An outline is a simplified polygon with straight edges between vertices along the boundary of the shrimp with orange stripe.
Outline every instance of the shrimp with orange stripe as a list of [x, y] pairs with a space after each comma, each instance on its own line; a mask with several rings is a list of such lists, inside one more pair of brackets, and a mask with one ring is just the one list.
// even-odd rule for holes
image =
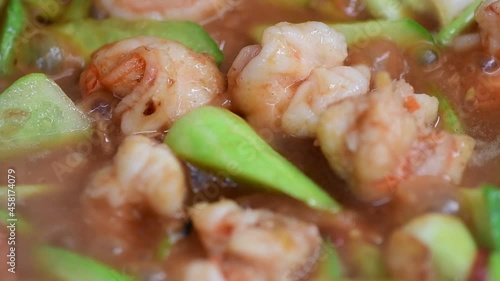
[[400, 184], [412, 177], [423, 176], [436, 176], [456, 184], [460, 182], [465, 168], [474, 148], [474, 139], [465, 135], [455, 135], [435, 128], [438, 112], [438, 99], [424, 94], [415, 94], [413, 88], [403, 80], [391, 81], [387, 74], [383, 73], [376, 78], [376, 89], [366, 95], [351, 97], [329, 107], [321, 116], [317, 134], [321, 148], [331, 167], [340, 176], [349, 183], [354, 194], [361, 200], [372, 202], [389, 200]]

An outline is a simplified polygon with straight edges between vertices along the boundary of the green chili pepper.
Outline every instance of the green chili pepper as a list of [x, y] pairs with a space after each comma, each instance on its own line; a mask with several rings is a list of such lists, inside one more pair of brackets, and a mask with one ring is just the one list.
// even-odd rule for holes
[[221, 172], [234, 179], [251, 183], [257, 187], [265, 187], [281, 192], [304, 202], [310, 206], [315, 208], [339, 211], [341, 207], [330, 196], [299, 170], [273, 149], [241, 118], [226, 109], [211, 107], [203, 107], [186, 114], [177, 121], [167, 134], [165, 141], [179, 157], [213, 171]]

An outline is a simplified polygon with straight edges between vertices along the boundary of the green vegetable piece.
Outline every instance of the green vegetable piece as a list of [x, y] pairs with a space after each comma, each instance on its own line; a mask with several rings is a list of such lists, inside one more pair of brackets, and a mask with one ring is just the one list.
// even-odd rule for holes
[[347, 242], [347, 263], [349, 268], [351, 268], [358, 278], [362, 280], [379, 280], [387, 277], [387, 274], [384, 262], [382, 250], [378, 246], [361, 239], [353, 239]]
[[58, 20], [62, 22], [78, 20], [85, 19], [89, 17], [91, 8], [92, 6], [92, 1], [84, 0], [72, 0], [68, 7], [65, 10]]
[[155, 36], [177, 41], [199, 53], [206, 53], [213, 57], [219, 65], [223, 59], [223, 54], [217, 44], [201, 26], [192, 22], [143, 20], [137, 21], [131, 21], [115, 18], [102, 20], [88, 19], [74, 21], [59, 25], [55, 25], [49, 29], [62, 37], [64, 41], [70, 42], [80, 50], [83, 57], [87, 60], [93, 52], [105, 44], [124, 39], [137, 36]]
[[343, 273], [343, 266], [338, 253], [331, 241], [327, 240], [323, 241], [322, 248], [322, 254], [319, 259], [319, 263], [317, 268], [313, 275], [307, 280], [312, 281], [323, 281], [338, 280], [342, 277]]
[[178, 156], [213, 171], [222, 172], [234, 179], [251, 183], [258, 187], [265, 187], [281, 192], [304, 202], [312, 207], [334, 211], [340, 211], [340, 206], [330, 196], [299, 170], [273, 149], [242, 119], [228, 110], [214, 107], [203, 107], [186, 114], [177, 121], [166, 136], [165, 143], [169, 145]]
[[27, 234], [32, 233], [32, 227], [31, 225], [27, 223], [25, 219], [20, 217], [18, 214], [9, 212], [9, 211], [3, 209], [1, 210], [0, 211], [0, 226], [9, 226], [10, 224], [14, 224], [16, 232], [22, 233], [23, 234]]
[[409, 17], [409, 12], [405, 10], [405, 6], [402, 5], [401, 1], [397, 0], [366, 0], [365, 2], [366, 8], [371, 15], [376, 18], [394, 20], [401, 19]]
[[450, 102], [444, 94], [436, 87], [431, 87], [430, 94], [438, 99], [439, 103], [438, 109], [440, 114], [442, 124], [444, 129], [452, 133], [457, 134], [465, 134], [466, 132], [459, 117], [457, 113]]
[[500, 252], [500, 188], [490, 185], [485, 185], [484, 188], [484, 195], [489, 216], [489, 221], [491, 229], [491, 234], [493, 247], [496, 251]]
[[38, 20], [41, 20], [45, 22], [54, 22], [57, 18], [63, 14], [66, 5], [66, 1], [54, 0], [16, 0], [25, 4], [28, 12], [32, 15]]
[[[19, 185], [14, 188], [16, 189], [11, 189], [11, 194], [13, 194], [12, 191], [14, 191], [17, 200], [25, 200], [29, 198], [30, 197], [45, 193], [54, 190], [55, 187], [48, 185]], [[9, 187], [7, 186], [0, 186], [0, 202], [7, 202], [9, 193]]]
[[67, 250], [49, 246], [40, 246], [37, 250], [37, 260], [40, 270], [49, 276], [54, 278], [58, 281], [134, 281], [135, 279], [117, 271], [99, 262], [88, 257], [83, 256]]
[[403, 227], [403, 231], [412, 235], [425, 245], [427, 246], [431, 253], [434, 265], [437, 271], [444, 280], [450, 280], [463, 281], [467, 280], [470, 271], [474, 263], [477, 249], [473, 238], [464, 224], [458, 218], [448, 215], [431, 213], [415, 218]]
[[476, 238], [476, 240], [481, 247], [492, 249], [493, 247], [492, 234], [487, 204], [486, 201], [484, 188], [463, 188], [459, 190], [460, 210], [460, 216], [470, 223], [471, 230]]
[[419, 13], [431, 13], [434, 8], [433, 4], [428, 0], [400, 0], [403, 6], [412, 11]]
[[430, 3], [434, 10], [433, 12], [437, 15], [441, 26], [447, 25], [457, 17], [468, 7], [476, 0], [426, 0]]
[[175, 243], [170, 235], [168, 235], [161, 240], [155, 253], [155, 259], [159, 261], [163, 261], [167, 258], [170, 253], [172, 248]]
[[444, 26], [442, 28], [436, 36], [436, 40], [438, 44], [443, 45], [449, 45], [459, 34], [473, 23], [475, 19], [474, 13], [478, 6], [481, 4], [482, 0], [476, 0], [466, 8], [455, 18]]
[[16, 43], [25, 27], [27, 20], [25, 10], [20, 0], [12, 0], [8, 2], [5, 14], [5, 19], [2, 24], [3, 24], [0, 37], [0, 76], [5, 76], [10, 75], [14, 66], [14, 54]]
[[[434, 46], [434, 38], [428, 30], [413, 20], [411, 19], [402, 19], [400, 20], [375, 20], [359, 22], [345, 23], [339, 23], [329, 24], [329, 26], [344, 35], [348, 46], [351, 46], [365, 43], [376, 38], [383, 38], [392, 41], [402, 48], [413, 48], [421, 44], [424, 46]], [[251, 29], [251, 36], [256, 42], [260, 42], [264, 31], [270, 25], [259, 25]]]
[[43, 149], [48, 149], [78, 141], [91, 136], [92, 132], [91, 122], [73, 103], [55, 83], [43, 74], [30, 74], [19, 79], [0, 95], [0, 159]]
[[489, 271], [489, 281], [500, 281], [500, 252], [497, 251], [497, 252], [492, 253], [490, 256], [488, 267]]
[[406, 48], [412, 47], [420, 43], [428, 43], [433, 44], [434, 40], [429, 31], [412, 19], [403, 19], [399, 20], [378, 20], [350, 23], [330, 24], [331, 27], [344, 35], [349, 46], [362, 43], [375, 38], [383, 38], [392, 41], [401, 47]]

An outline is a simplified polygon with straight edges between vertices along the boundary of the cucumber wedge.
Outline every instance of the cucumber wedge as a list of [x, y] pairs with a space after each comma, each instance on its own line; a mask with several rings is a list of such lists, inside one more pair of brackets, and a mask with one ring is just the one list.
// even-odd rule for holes
[[448, 280], [465, 281], [468, 277], [475, 260], [477, 248], [473, 238], [464, 224], [458, 218], [447, 215], [430, 213], [416, 218], [411, 221], [403, 227], [403, 231], [412, 235], [425, 245], [431, 252], [433, 263], [442, 280]]
[[411, 19], [403, 19], [399, 20], [378, 20], [353, 23], [339, 24], [332, 24], [328, 25], [345, 36], [348, 46], [358, 44], [376, 38], [382, 38], [393, 41], [395, 43], [399, 46], [405, 48], [412, 47], [422, 42], [434, 43], [433, 37], [428, 30], [413, 20]]
[[[329, 24], [329, 26], [344, 35], [348, 46], [365, 43], [373, 39], [382, 38], [392, 41], [402, 48], [412, 48], [420, 43], [434, 45], [434, 39], [431, 33], [425, 28], [412, 19], [401, 19], [399, 20], [375, 20], [359, 22], [345, 23], [337, 23]], [[271, 25], [259, 25], [251, 29], [251, 36], [256, 42], [260, 42], [265, 29]]]
[[57, 85], [43, 74], [30, 74], [19, 79], [0, 95], [0, 159], [40, 150], [50, 149], [59, 146], [76, 142], [91, 136], [92, 128], [90, 120], [74, 104]]
[[472, 189], [461, 189], [459, 193], [460, 197], [461, 212], [461, 216], [471, 224], [471, 228], [479, 243], [482, 247], [498, 251], [500, 251], [500, 188], [490, 185], [484, 185], [480, 187]]
[[213, 57], [216, 63], [220, 64], [223, 59], [223, 54], [217, 44], [201, 26], [193, 22], [175, 21], [161, 21], [149, 20], [131, 21], [115, 18], [101, 20], [89, 19], [77, 20], [51, 27], [48, 31], [60, 36], [62, 41], [70, 43], [80, 50], [82, 56], [87, 60], [93, 52], [105, 44], [132, 37], [141, 36], [155, 36], [177, 41], [199, 53], [206, 53]]
[[207, 106], [199, 108], [184, 115], [175, 123], [166, 136], [165, 142], [179, 157], [209, 170], [222, 173], [236, 180], [247, 182], [257, 187], [263, 187], [284, 193], [305, 203], [312, 207], [332, 211], [340, 211], [340, 206], [330, 196], [299, 170], [273, 149], [240, 117], [225, 109]]

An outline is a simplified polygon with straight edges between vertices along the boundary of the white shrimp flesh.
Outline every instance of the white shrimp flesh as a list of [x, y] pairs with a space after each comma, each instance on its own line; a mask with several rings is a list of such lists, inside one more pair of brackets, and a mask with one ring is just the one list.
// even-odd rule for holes
[[96, 0], [95, 4], [98, 10], [107, 14], [113, 17], [128, 19], [132, 20], [141, 19], [166, 20], [187, 20], [202, 23], [218, 16], [219, 17], [223, 15], [227, 12], [233, 9], [235, 5], [234, 1], [228, 0], [192, 0], [188, 1], [164, 0], [144, 0], [140, 1], [134, 0]]
[[499, 57], [500, 55], [500, 31], [498, 27], [500, 24], [500, 1], [496, 0], [487, 0], [483, 1], [476, 11], [475, 18], [478, 24], [483, 45], [487, 48], [491, 55]]
[[[265, 210], [258, 210], [244, 209], [232, 201], [224, 200], [215, 203], [201, 203], [192, 207], [189, 212], [194, 227], [208, 255], [208, 260], [216, 264], [227, 281], [276, 281], [297, 280], [297, 271], [303, 271], [312, 270], [308, 266], [314, 265], [318, 258], [321, 246], [321, 238], [318, 230], [315, 225], [301, 221]], [[215, 277], [215, 268], [206, 265], [202, 268], [197, 268], [211, 271]]]
[[102, 199], [113, 208], [134, 208], [151, 210], [160, 217], [174, 219], [183, 217], [183, 206], [187, 193], [187, 185], [183, 168], [180, 162], [165, 144], [158, 143], [144, 136], [134, 135], [124, 139], [111, 163], [100, 170], [95, 174], [86, 188], [85, 195], [92, 199]]
[[111, 95], [120, 99], [113, 111], [114, 117], [119, 118], [122, 132], [127, 135], [143, 132], [162, 132], [169, 128], [180, 116], [196, 108], [213, 102], [225, 92], [225, 80], [214, 61], [207, 55], [197, 53], [177, 42], [155, 37], [136, 37], [109, 44], [101, 48], [93, 54], [91, 61], [82, 74], [80, 80], [80, 85], [85, 99], [95, 95]]
[[347, 56], [347, 47], [344, 36], [325, 24], [318, 22], [309, 22], [299, 24], [281, 23], [268, 28], [264, 31], [261, 45], [249, 46], [243, 49], [235, 60], [228, 74], [229, 93], [237, 111], [242, 112], [253, 126], [277, 128], [290, 135], [301, 137], [310, 137], [315, 136], [319, 116], [329, 105], [351, 96], [363, 95], [369, 90], [370, 72], [367, 66], [344, 66], [343, 63]]
[[435, 130], [431, 125], [437, 117], [438, 99], [422, 94], [413, 94], [413, 88], [402, 81], [392, 83], [387, 75], [382, 74], [377, 79], [377, 89], [367, 95], [346, 99], [329, 107], [321, 117], [318, 129], [318, 139], [322, 150], [334, 171], [351, 185], [353, 192], [359, 199], [372, 202], [389, 200], [400, 184], [412, 176], [439, 176], [456, 184], [460, 182], [462, 174], [473, 151], [474, 141], [471, 137], [464, 135], [455, 135], [442, 131]]

